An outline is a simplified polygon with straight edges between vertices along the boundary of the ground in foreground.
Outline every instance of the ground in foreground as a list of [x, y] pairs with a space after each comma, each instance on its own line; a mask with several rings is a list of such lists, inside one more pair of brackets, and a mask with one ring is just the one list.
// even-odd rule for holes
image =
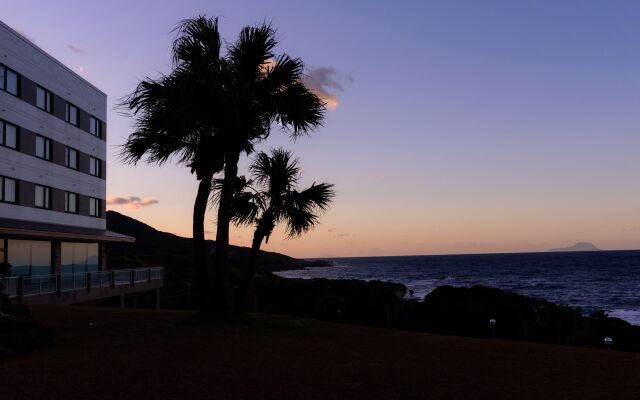
[[523, 343], [440, 336], [321, 322], [282, 316], [256, 315], [252, 322], [230, 324], [198, 320], [190, 313], [183, 312], [130, 310], [62, 306], [33, 308], [34, 313], [41, 322], [52, 329], [56, 343], [53, 347], [19, 358], [0, 360], [0, 391], [2, 399], [82, 398], [87, 399], [144, 398], [162, 399], [191, 398], [224, 399], [340, 399], [344, 398], [417, 399], [507, 399], [640, 398], [640, 354]]

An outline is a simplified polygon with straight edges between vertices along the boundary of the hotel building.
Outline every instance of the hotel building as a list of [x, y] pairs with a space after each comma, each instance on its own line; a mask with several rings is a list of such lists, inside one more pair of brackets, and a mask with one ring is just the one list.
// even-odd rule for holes
[[132, 242], [133, 238], [106, 230], [105, 207], [106, 191], [107, 95], [0, 21], [0, 261], [11, 264], [10, 275], [28, 277], [38, 275], [93, 273], [106, 270], [105, 245], [110, 242]]

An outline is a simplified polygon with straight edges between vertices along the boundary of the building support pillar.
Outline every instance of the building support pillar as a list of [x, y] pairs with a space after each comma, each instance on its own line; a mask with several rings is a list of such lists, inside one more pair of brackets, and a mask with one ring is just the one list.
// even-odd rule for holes
[[119, 296], [120, 300], [120, 308], [124, 308], [125, 306], [125, 296], [126, 295], [122, 294]]
[[52, 241], [51, 245], [52, 251], [52, 256], [53, 266], [52, 264], [53, 269], [52, 274], [60, 274], [61, 272], [61, 242], [56, 240], [57, 241]]
[[99, 254], [99, 267], [100, 271], [106, 271], [107, 269], [107, 263], [106, 244], [104, 243], [100, 243], [98, 244]]
[[155, 294], [156, 310], [159, 310], [160, 308], [160, 289], [158, 288], [155, 289]]

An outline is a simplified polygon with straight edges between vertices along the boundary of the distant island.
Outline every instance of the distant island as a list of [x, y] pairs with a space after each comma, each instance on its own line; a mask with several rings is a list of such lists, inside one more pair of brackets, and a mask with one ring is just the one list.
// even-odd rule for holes
[[588, 242], [579, 242], [575, 244], [575, 245], [563, 248], [553, 248], [547, 251], [550, 252], [576, 252], [597, 251], [602, 251], [593, 244]]

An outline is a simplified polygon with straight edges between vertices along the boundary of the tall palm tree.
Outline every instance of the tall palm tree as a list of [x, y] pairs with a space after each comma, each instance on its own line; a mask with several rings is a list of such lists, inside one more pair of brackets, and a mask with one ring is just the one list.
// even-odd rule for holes
[[274, 124], [289, 133], [293, 139], [310, 132], [321, 124], [325, 111], [325, 104], [302, 83], [304, 65], [300, 59], [273, 53], [277, 43], [274, 30], [268, 23], [257, 27], [246, 27], [241, 31], [239, 39], [228, 48], [229, 84], [225, 91], [224, 112], [228, 117], [219, 128], [225, 140], [224, 165], [224, 176], [219, 194], [217, 222], [214, 282], [214, 292], [217, 296], [216, 306], [223, 311], [229, 313], [231, 309], [229, 286], [229, 272], [227, 264], [229, 241], [229, 227], [232, 217], [232, 207], [238, 168], [238, 161], [241, 154], [252, 152], [254, 145], [268, 137]]
[[196, 275], [195, 284], [202, 308], [211, 287], [210, 275], [207, 270], [204, 231], [204, 220], [211, 189], [212, 176], [224, 168], [224, 156], [221, 136], [218, 131], [219, 117], [215, 112], [223, 98], [222, 94], [226, 79], [227, 61], [220, 56], [221, 44], [217, 18], [199, 18], [183, 21], [176, 26], [177, 35], [172, 48], [173, 68], [172, 72], [157, 79], [146, 78], [138, 84], [135, 90], [121, 102], [121, 106], [134, 120], [134, 130], [120, 150], [123, 161], [135, 164], [144, 158], [147, 162], [161, 165], [173, 158], [190, 168], [199, 183], [193, 210], [193, 227], [194, 264]]
[[[234, 196], [232, 221], [238, 225], [254, 225], [255, 229], [243, 288], [244, 306], [248, 307], [252, 301], [259, 251], [263, 241], [267, 242], [275, 227], [281, 223], [285, 223], [288, 237], [297, 237], [315, 227], [318, 223], [319, 213], [327, 209], [335, 194], [332, 184], [325, 183], [313, 184], [307, 188], [299, 191], [296, 187], [300, 177], [300, 168], [297, 160], [293, 158], [291, 153], [282, 149], [274, 149], [270, 155], [264, 152], [258, 153], [250, 167], [252, 181], [240, 176], [236, 181], [237, 190]], [[214, 188], [219, 187], [219, 183]]]
[[222, 171], [224, 175], [219, 193], [213, 285], [214, 297], [208, 305], [219, 311], [230, 312], [229, 279], [227, 264], [229, 241], [229, 227], [239, 160], [242, 153], [251, 153], [255, 144], [269, 137], [272, 126], [277, 125], [295, 138], [311, 131], [321, 124], [325, 110], [325, 104], [302, 83], [303, 62], [299, 59], [273, 53], [277, 43], [274, 30], [268, 23], [257, 27], [245, 27], [236, 42], [227, 47], [223, 55], [217, 19], [202, 16], [180, 22], [177, 28], [177, 36], [172, 49], [174, 68], [170, 74], [157, 79], [145, 79], [123, 103], [136, 119], [135, 129], [123, 147], [124, 159], [134, 163], [146, 156], [149, 162], [161, 164], [174, 157], [190, 168], [200, 182], [194, 209], [193, 233], [194, 239], [194, 259], [200, 287], [204, 292], [212, 286], [205, 267], [204, 220], [213, 175]]

